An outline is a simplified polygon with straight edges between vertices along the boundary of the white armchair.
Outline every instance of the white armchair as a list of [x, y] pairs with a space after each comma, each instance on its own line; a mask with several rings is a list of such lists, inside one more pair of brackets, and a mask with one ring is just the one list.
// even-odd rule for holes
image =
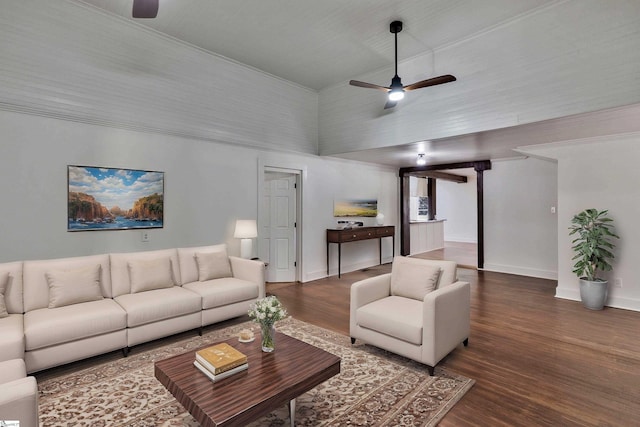
[[350, 315], [350, 334], [352, 343], [359, 339], [367, 343], [417, 361], [427, 365], [431, 376], [437, 363], [461, 343], [467, 346], [470, 329], [470, 286], [468, 282], [456, 281], [456, 263], [451, 261], [441, 261], [402, 257], [395, 257], [393, 261], [392, 272], [387, 274], [370, 278], [354, 283], [351, 288]]
[[39, 424], [38, 411], [38, 395], [37, 384], [35, 378], [31, 376], [27, 377], [25, 364], [22, 359], [14, 359], [0, 362], [0, 420], [8, 421], [9, 420], [20, 421], [20, 427], [37, 427]]

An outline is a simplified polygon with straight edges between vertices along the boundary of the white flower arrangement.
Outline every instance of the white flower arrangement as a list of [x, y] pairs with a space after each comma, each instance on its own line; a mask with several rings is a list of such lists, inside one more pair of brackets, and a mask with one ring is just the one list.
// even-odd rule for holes
[[249, 308], [248, 315], [256, 322], [263, 326], [271, 327], [275, 322], [283, 319], [287, 316], [287, 312], [276, 296], [270, 296], [256, 300], [256, 302], [251, 304]]

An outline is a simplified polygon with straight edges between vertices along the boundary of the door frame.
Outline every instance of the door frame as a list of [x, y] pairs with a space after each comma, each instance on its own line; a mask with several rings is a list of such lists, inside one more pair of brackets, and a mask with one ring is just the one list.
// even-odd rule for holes
[[258, 253], [262, 253], [263, 238], [260, 234], [264, 224], [262, 222], [264, 217], [263, 206], [265, 177], [265, 173], [270, 172], [291, 174], [296, 176], [296, 229], [295, 236], [296, 256], [295, 281], [302, 282], [303, 272], [303, 208], [303, 190], [306, 179], [306, 168], [291, 167], [269, 163], [265, 163], [260, 159], [258, 167], [258, 213], [257, 217], [258, 225]]

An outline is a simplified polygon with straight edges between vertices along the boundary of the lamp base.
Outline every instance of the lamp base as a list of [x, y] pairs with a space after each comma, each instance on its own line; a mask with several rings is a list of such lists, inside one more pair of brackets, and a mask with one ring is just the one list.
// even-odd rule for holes
[[241, 241], [240, 254], [241, 258], [250, 259], [252, 255], [252, 239], [248, 238], [242, 238]]

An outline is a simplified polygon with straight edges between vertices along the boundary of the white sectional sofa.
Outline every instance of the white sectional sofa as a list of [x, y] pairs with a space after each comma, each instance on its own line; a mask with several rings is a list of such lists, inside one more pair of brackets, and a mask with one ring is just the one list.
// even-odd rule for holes
[[[192, 248], [182, 248], [130, 253], [117, 253], [58, 259], [17, 262], [0, 264], [0, 292], [3, 296], [8, 315], [0, 318], [0, 360], [24, 359], [29, 373], [119, 349], [126, 355], [131, 347], [141, 343], [246, 314], [250, 303], [265, 295], [263, 262], [227, 256], [226, 244]], [[0, 300], [0, 316], [2, 316], [2, 304]]]

